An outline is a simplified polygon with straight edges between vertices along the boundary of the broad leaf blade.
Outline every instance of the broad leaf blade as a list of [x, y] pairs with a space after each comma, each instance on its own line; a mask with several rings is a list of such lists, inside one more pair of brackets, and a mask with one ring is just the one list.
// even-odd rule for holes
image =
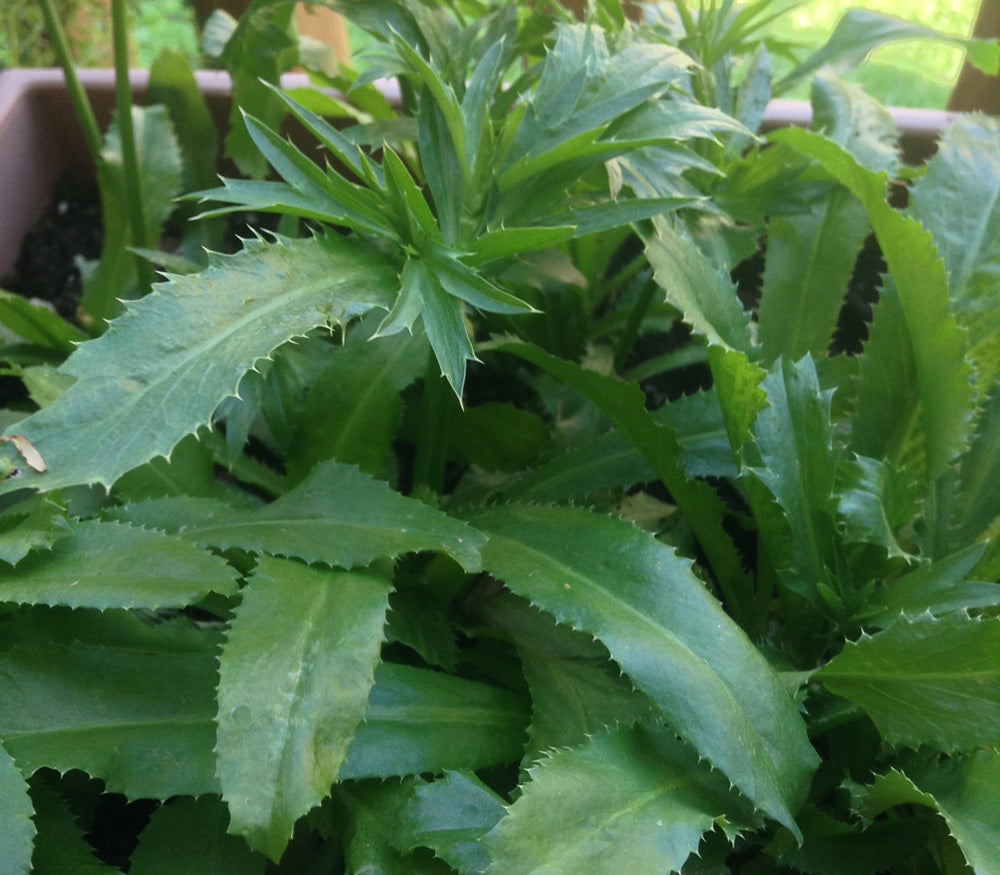
[[705, 765], [668, 730], [641, 728], [596, 735], [583, 745], [557, 752], [530, 770], [532, 779], [507, 815], [484, 841], [493, 864], [487, 872], [503, 875], [530, 875], [543, 872], [558, 875], [586, 872], [590, 875], [619, 875], [623, 872], [647, 873], [677, 871], [696, 849], [703, 834], [733, 814], [741, 825], [749, 813], [738, 809], [746, 805], [730, 792], [724, 779]]
[[457, 769], [476, 769], [516, 762], [521, 758], [528, 715], [522, 699], [507, 690], [443, 673], [382, 662], [377, 670], [367, 712], [348, 751], [347, 759], [339, 772], [339, 779], [384, 778]]
[[221, 655], [218, 700], [218, 776], [232, 816], [231, 830], [245, 837], [249, 845], [277, 861], [290, 838], [295, 821], [327, 796], [365, 712], [379, 657], [390, 584], [369, 574], [317, 570], [290, 560], [262, 558], [243, 593]]
[[50, 550], [36, 553], [23, 560], [0, 580], [0, 600], [25, 604], [66, 605], [71, 607], [159, 609], [193, 604], [211, 592], [232, 596], [237, 590], [237, 572], [222, 560], [175, 536], [111, 522], [88, 520], [75, 524], [72, 534], [56, 542]]
[[[66, 622], [62, 641], [40, 642], [27, 639], [0, 654], [0, 733], [5, 746], [26, 773], [45, 766], [61, 771], [77, 768], [104, 780], [109, 792], [122, 793], [133, 798], [167, 798], [174, 795], [218, 792], [212, 750], [214, 741], [215, 635], [191, 631], [178, 638], [153, 630], [136, 638], [126, 630], [144, 625], [132, 618], [103, 627], [89, 611], [82, 627], [91, 627], [94, 640], [80, 641]], [[118, 641], [114, 634], [121, 629], [126, 634]]]
[[25, 780], [7, 751], [0, 747], [0, 862], [0, 869], [7, 875], [26, 875], [31, 868], [33, 841], [36, 830], [32, 821], [33, 807]]
[[760, 808], [795, 831], [793, 813], [803, 799], [816, 757], [806, 738], [805, 726], [770, 666], [694, 575], [690, 563], [650, 536], [621, 521], [572, 508], [510, 507], [484, 513], [476, 519], [477, 526], [491, 537], [483, 553], [484, 566], [517, 593], [555, 616], [557, 620], [599, 638], [632, 681], [661, 709], [674, 728]]
[[911, 746], [928, 745], [947, 752], [1000, 744], [1000, 621], [993, 619], [974, 619], [961, 612], [937, 618], [925, 616], [913, 621], [903, 615], [877, 635], [865, 636], [850, 644], [813, 676], [832, 692], [856, 703], [867, 712], [887, 742]]
[[[234, 394], [243, 374], [285, 341], [314, 327], [343, 322], [374, 307], [388, 308], [396, 274], [384, 258], [358, 240], [334, 237], [299, 240], [249, 241], [244, 251], [232, 257], [216, 256], [201, 274], [175, 278], [129, 308], [100, 339], [81, 345], [65, 364], [64, 371], [80, 379], [52, 405], [17, 424], [17, 429], [40, 451], [48, 466], [47, 474], [24, 471], [0, 484], [3, 491], [29, 486], [47, 489], [86, 483], [112, 484], [122, 473], [157, 456], [166, 455], [181, 438], [209, 421], [221, 400]], [[21, 465], [5, 450], [13, 468]]]

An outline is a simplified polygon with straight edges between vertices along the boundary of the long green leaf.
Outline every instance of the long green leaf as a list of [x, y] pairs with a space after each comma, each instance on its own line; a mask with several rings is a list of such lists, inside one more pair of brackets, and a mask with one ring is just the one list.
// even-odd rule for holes
[[218, 776], [232, 816], [231, 830], [244, 836], [251, 847], [278, 861], [291, 836], [294, 823], [328, 794], [366, 710], [381, 646], [390, 585], [371, 574], [318, 570], [290, 560], [262, 558], [245, 589], [222, 651], [218, 697]]
[[368, 778], [386, 778], [459, 769], [477, 769], [517, 762], [521, 758], [528, 716], [527, 709], [521, 698], [505, 689], [430, 670], [382, 662], [377, 669], [367, 711], [348, 750], [348, 756], [339, 773], [340, 781]]
[[104, 863], [95, 856], [93, 848], [85, 838], [84, 831], [62, 796], [54, 790], [40, 782], [31, 788], [31, 797], [35, 810], [34, 817], [38, 828], [34, 851], [31, 857], [31, 875], [114, 875], [122, 870]]
[[[199, 274], [174, 278], [147, 297], [132, 304], [101, 338], [81, 345], [67, 361], [63, 371], [78, 378], [76, 383], [49, 407], [18, 423], [16, 428], [40, 451], [48, 466], [47, 474], [25, 471], [0, 483], [0, 492], [28, 486], [49, 490], [84, 483], [112, 484], [122, 473], [170, 450], [183, 437], [211, 420], [212, 413], [223, 399], [234, 394], [242, 375], [284, 342], [317, 326], [338, 324], [377, 306], [388, 309], [397, 274], [382, 256], [358, 240], [334, 236], [301, 240], [249, 241], [244, 251], [234, 256], [212, 256], [209, 268]], [[10, 449], [4, 448], [6, 463], [15, 469], [24, 467]]]
[[33, 808], [24, 777], [7, 751], [0, 747], [0, 871], [5, 875], [26, 875], [31, 868], [33, 841], [36, 831], [31, 819]]
[[[218, 792], [212, 749], [214, 744], [215, 635], [190, 633], [184, 643], [166, 639], [158, 648], [156, 635], [140, 650], [131, 641], [99, 640], [20, 644], [0, 653], [0, 738], [26, 774], [46, 766], [62, 771], [81, 769], [104, 780], [108, 790], [136, 798], [167, 798], [174, 795]], [[91, 617], [89, 625], [99, 627]]]
[[913, 621], [904, 615], [880, 632], [851, 643], [812, 677], [833, 692], [863, 707], [888, 743], [913, 746], [928, 745], [947, 752], [1000, 744], [1000, 619], [974, 619], [962, 612], [938, 618], [925, 615]]
[[817, 758], [805, 737], [805, 727], [770, 666], [695, 576], [689, 563], [666, 546], [624, 522], [573, 508], [512, 507], [487, 512], [475, 518], [477, 526], [491, 537], [483, 553], [484, 566], [515, 591], [566, 624], [598, 637], [631, 680], [659, 707], [674, 728], [760, 808], [796, 832], [793, 814], [802, 801]]
[[[944, 267], [929, 233], [911, 218], [905, 217], [890, 207], [885, 198], [885, 176], [866, 170], [840, 147], [820, 136], [806, 131], [788, 129], [772, 134], [773, 138], [815, 159], [862, 202], [886, 260], [898, 297], [913, 358], [920, 403], [919, 411], [926, 457], [928, 481], [935, 482], [950, 466], [955, 456], [964, 448], [968, 433], [972, 394], [969, 366], [965, 358], [966, 341], [950, 311], [947, 279]], [[863, 405], [866, 388], [863, 379], [858, 391], [860, 409]], [[881, 417], [881, 412], [873, 409], [870, 415]], [[877, 457], [881, 454], [864, 452]]]
[[590, 875], [619, 875], [623, 872], [652, 873], [677, 871], [698, 847], [701, 836], [717, 824], [728, 828], [734, 819], [737, 830], [752, 818], [742, 802], [729, 791], [725, 781], [703, 763], [667, 729], [638, 728], [593, 736], [586, 744], [554, 753], [530, 770], [531, 780], [505, 817], [483, 841], [494, 864], [487, 870], [492, 875], [572, 875], [586, 871]]
[[174, 536], [112, 522], [87, 520], [75, 524], [72, 534], [59, 540], [47, 551], [38, 551], [22, 561], [0, 580], [0, 600], [25, 604], [66, 605], [71, 607], [155, 609], [188, 605], [198, 601], [211, 591], [230, 596], [237, 591], [237, 572], [222, 560]]

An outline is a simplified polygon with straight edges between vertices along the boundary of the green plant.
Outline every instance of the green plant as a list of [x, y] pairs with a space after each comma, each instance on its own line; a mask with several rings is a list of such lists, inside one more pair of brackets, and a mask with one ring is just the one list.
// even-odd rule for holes
[[[828, 72], [812, 86], [816, 129], [752, 136], [769, 83], [762, 51], [738, 87], [715, 57], [713, 95], [668, 28], [631, 26], [615, 2], [594, 3], [580, 25], [554, 7], [373, 1], [337, 4], [377, 38], [349, 125], [336, 129], [319, 112], [349, 112], [343, 100], [262, 89], [322, 144], [318, 162], [250, 114], [245, 132], [278, 178], [233, 180], [199, 194], [213, 214], [247, 208], [297, 219], [306, 236], [258, 235], [196, 274], [170, 276], [51, 372], [21, 371], [39, 410], [7, 410], [1, 518], [0, 833], [13, 872], [130, 866], [129, 871], [489, 873], [637, 872], [994, 873], [1000, 834], [1000, 550], [997, 545], [1000, 420], [1000, 300], [996, 285], [1000, 126], [985, 117], [955, 123], [925, 171], [903, 170], [888, 113]], [[70, 345], [66, 325], [43, 309], [4, 296], [0, 320], [28, 348], [56, 358]], [[124, 821], [122, 795], [140, 822], [118, 856], [96, 827]], [[401, 99], [390, 113], [367, 84], [381, 75], [397, 80]], [[859, 331], [847, 318], [866, 285], [878, 298]], [[888, 205], [887, 183], [914, 176], [904, 210]], [[259, 3], [249, 13], [258, 32], [283, 9]], [[885, 264], [861, 276], [870, 234]]]

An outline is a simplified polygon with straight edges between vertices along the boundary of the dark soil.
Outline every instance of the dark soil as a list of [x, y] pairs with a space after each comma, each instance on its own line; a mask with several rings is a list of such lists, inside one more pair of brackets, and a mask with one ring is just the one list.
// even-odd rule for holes
[[78, 264], [79, 259], [95, 259], [99, 257], [103, 238], [103, 227], [100, 202], [96, 188], [66, 176], [59, 181], [49, 206], [26, 236], [13, 272], [0, 280], [0, 286], [28, 298], [37, 298], [51, 303], [60, 315], [70, 320], [74, 320], [82, 289], [82, 282]]

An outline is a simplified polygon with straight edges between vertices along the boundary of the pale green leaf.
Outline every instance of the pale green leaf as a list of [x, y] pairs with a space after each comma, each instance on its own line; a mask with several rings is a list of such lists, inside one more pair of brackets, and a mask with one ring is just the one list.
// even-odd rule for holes
[[900, 558], [909, 561], [917, 558], [905, 550], [898, 540], [897, 533], [903, 526], [909, 524], [918, 513], [911, 483], [887, 462], [860, 456], [839, 463], [837, 474], [837, 519], [844, 540], [849, 543], [861, 544], [870, 543], [883, 548], [889, 558]]
[[318, 464], [304, 481], [278, 499], [257, 509], [244, 509], [209, 499], [167, 498], [130, 506], [125, 516], [138, 524], [176, 530], [189, 542], [226, 549], [233, 547], [349, 568], [367, 564], [380, 557], [394, 558], [407, 552], [433, 550], [445, 552], [470, 571], [479, 570], [479, 550], [486, 539], [468, 525], [418, 501], [395, 492], [385, 483], [371, 478], [351, 466], [329, 461]]
[[593, 736], [586, 744], [554, 753], [530, 770], [531, 780], [495, 829], [484, 840], [492, 864], [488, 871], [497, 875], [572, 875], [586, 871], [590, 875], [619, 875], [623, 872], [655, 873], [677, 871], [698, 847], [702, 834], [732, 818], [741, 826], [750, 818], [746, 803], [732, 793], [723, 777], [713, 772], [668, 729], [642, 727]]
[[0, 874], [5, 875], [27, 875], [31, 867], [33, 842], [36, 830], [32, 821], [33, 807], [25, 780], [7, 751], [0, 747]]
[[483, 553], [484, 566], [512, 589], [564, 623], [598, 637], [635, 685], [653, 701], [677, 730], [757, 806], [795, 831], [793, 813], [802, 801], [817, 758], [805, 736], [805, 726], [768, 663], [695, 576], [690, 562], [676, 555], [672, 549], [626, 523], [573, 508], [523, 507], [504, 507], [478, 516], [475, 523], [491, 537]]
[[214, 770], [215, 635], [190, 633], [182, 641], [167, 636], [161, 646], [152, 630], [140, 650], [130, 639], [120, 645], [112, 638], [85, 642], [66, 639], [62, 642], [18, 644], [0, 654], [0, 734], [5, 746], [26, 774], [45, 766], [61, 771], [77, 768], [105, 781], [108, 790], [136, 798], [166, 798], [174, 795], [219, 792]]
[[874, 636], [863, 635], [858, 641], [850, 643], [813, 677], [832, 692], [852, 701], [867, 712], [888, 744], [913, 746], [928, 745], [944, 751], [967, 750], [986, 745], [1000, 746], [1000, 621], [993, 619], [975, 619], [957, 612], [937, 619], [927, 614], [913, 621], [903, 615]]
[[892, 174], [897, 168], [900, 158], [897, 142], [898, 134], [893, 120], [887, 109], [863, 91], [859, 85], [843, 81], [828, 73], [822, 73], [813, 79], [812, 86], [813, 127], [851, 154], [860, 165], [876, 173], [883, 171]]
[[992, 525], [1000, 514], [1000, 489], [995, 488], [1000, 479], [1000, 382], [993, 389], [978, 417], [975, 432], [968, 451], [961, 458], [959, 469], [960, 490], [955, 500], [953, 530], [950, 534], [950, 542], [957, 549], [981, 537]]
[[195, 860], [200, 875], [263, 875], [267, 861], [265, 857], [251, 851], [240, 837], [227, 834], [230, 816], [226, 806], [215, 796], [203, 796], [199, 798], [183, 797], [170, 800], [153, 813], [149, 823], [140, 835], [137, 847], [131, 856], [130, 875], [188, 875]]
[[505, 813], [502, 800], [471, 772], [447, 771], [442, 778], [417, 788], [405, 811], [415, 841], [422, 846], [429, 847], [443, 860], [464, 875], [485, 871], [490, 863], [480, 838], [493, 828]]
[[824, 357], [831, 341], [856, 258], [868, 233], [868, 224], [863, 208], [850, 193], [837, 187], [808, 212], [787, 216], [772, 216], [767, 229], [767, 252], [758, 317], [758, 336], [764, 360], [772, 363], [780, 354], [795, 362], [808, 352], [815, 358]]
[[218, 776], [232, 816], [231, 830], [245, 837], [249, 846], [279, 860], [297, 819], [323, 800], [335, 780], [366, 709], [382, 641], [390, 586], [387, 581], [369, 574], [314, 569], [290, 560], [262, 558], [243, 592], [221, 655], [218, 700]]
[[931, 233], [948, 273], [949, 288], [958, 321], [969, 331], [969, 353], [977, 368], [977, 383], [981, 392], [991, 391], [1000, 372], [1000, 305], [996, 290], [1000, 272], [1000, 127], [995, 120], [982, 115], [960, 118], [946, 128], [935, 156], [928, 162], [926, 173], [917, 179], [910, 192], [908, 212]]
[[[969, 365], [965, 358], [966, 340], [950, 311], [947, 276], [931, 235], [914, 220], [895, 211], [885, 200], [886, 176], [867, 170], [839, 146], [820, 136], [803, 130], [785, 129], [770, 136], [815, 159], [858, 198], [864, 206], [893, 279], [904, 321], [905, 340], [911, 351], [919, 400], [919, 413], [929, 481], [934, 483], [951, 465], [954, 458], [964, 448], [969, 428], [972, 393]], [[864, 405], [866, 386], [864, 379], [858, 389], [859, 409]], [[858, 447], [859, 452], [877, 458], [884, 454]], [[871, 336], [874, 343], [877, 321], [872, 326]]]
[[664, 222], [658, 225], [656, 236], [646, 240], [646, 253], [654, 272], [654, 278], [666, 293], [666, 300], [680, 310], [684, 319], [696, 333], [706, 338], [709, 343], [750, 355], [751, 341], [749, 327], [750, 315], [743, 310], [727, 271], [714, 266], [691, 240], [683, 236]]
[[2, 491], [28, 486], [49, 489], [84, 483], [112, 484], [122, 473], [157, 456], [166, 455], [181, 438], [208, 422], [222, 399], [234, 394], [243, 374], [287, 340], [316, 326], [338, 324], [375, 307], [388, 307], [396, 273], [381, 255], [367, 248], [361, 241], [334, 236], [300, 240], [252, 241], [236, 256], [213, 256], [208, 269], [196, 275], [175, 278], [129, 308], [101, 338], [81, 345], [65, 364], [64, 371], [80, 378], [56, 403], [17, 424], [17, 428], [39, 451], [48, 464], [48, 473], [22, 472], [0, 484]]
[[237, 591], [237, 572], [220, 559], [175, 536], [117, 523], [87, 520], [74, 524], [72, 533], [55, 542], [50, 550], [29, 555], [0, 580], [0, 599], [10, 602], [97, 608], [149, 608], [178, 607], [196, 602], [211, 591], [230, 596]]
[[377, 670], [367, 712], [348, 750], [347, 760], [341, 768], [338, 779], [384, 778], [457, 769], [475, 769], [515, 762], [521, 759], [528, 716], [527, 709], [521, 698], [505, 689], [434, 671], [382, 662]]

